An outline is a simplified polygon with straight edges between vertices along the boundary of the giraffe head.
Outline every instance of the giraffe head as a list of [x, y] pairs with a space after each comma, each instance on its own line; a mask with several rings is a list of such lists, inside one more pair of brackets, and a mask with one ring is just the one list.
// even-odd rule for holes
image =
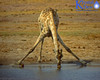
[[59, 48], [58, 53], [56, 57], [57, 59], [61, 59], [63, 57], [62, 53], [62, 49], [60, 49]]

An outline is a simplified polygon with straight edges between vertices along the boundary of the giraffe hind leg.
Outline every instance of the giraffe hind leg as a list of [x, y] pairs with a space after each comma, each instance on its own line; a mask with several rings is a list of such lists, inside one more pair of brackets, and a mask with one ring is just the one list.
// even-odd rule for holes
[[75, 57], [75, 58], [79, 60], [79, 61], [82, 65], [86, 65], [87, 63], [83, 60], [76, 56], [70, 49], [70, 48], [67, 47], [62, 40], [58, 34], [57, 37], [58, 35], [58, 40], [65, 49]]
[[22, 64], [22, 62], [29, 54], [33, 52], [39, 43], [45, 38], [45, 34], [43, 34], [41, 33], [38, 38], [32, 49], [30, 49], [30, 50], [22, 59], [17, 62], [17, 64], [20, 64], [18, 65]]

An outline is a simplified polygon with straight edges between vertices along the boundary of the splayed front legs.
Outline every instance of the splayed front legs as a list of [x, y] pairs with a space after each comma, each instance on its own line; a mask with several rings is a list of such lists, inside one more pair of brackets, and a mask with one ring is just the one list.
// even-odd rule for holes
[[[87, 63], [85, 61], [82, 60], [74, 54], [64, 43], [58, 34], [57, 34], [57, 40], [54, 38], [53, 42], [54, 42], [55, 48], [56, 49], [57, 67], [59, 69], [61, 68], [61, 63], [62, 62], [61, 59], [64, 56], [62, 55], [62, 49], [57, 48], [57, 45], [58, 45], [59, 48], [58, 40], [61, 44], [68, 52], [71, 53], [75, 58], [78, 59], [79, 61], [82, 65], [86, 65]], [[38, 59], [38, 61], [41, 61], [41, 54], [42, 54], [43, 41], [44, 42], [45, 35], [44, 34], [40, 34], [40, 36], [38, 38], [32, 49], [28, 52], [28, 54], [25, 55], [21, 60], [19, 60], [17, 64], [21, 65], [21, 66], [23, 66], [22, 62], [29, 54], [32, 53], [37, 46], [41, 42], [41, 50], [40, 50], [40, 55]], [[54, 42], [54, 40], [56, 40], [56, 42]], [[57, 45], [56, 44], [57, 43]], [[42, 42], [41, 41], [42, 41]]]
[[60, 34], [57, 34], [58, 40], [61, 44], [66, 50], [67, 51], [73, 55], [82, 65], [86, 65], [87, 63], [83, 60], [82, 60], [73, 53], [70, 49], [70, 48], [67, 47], [62, 40], [59, 35]]

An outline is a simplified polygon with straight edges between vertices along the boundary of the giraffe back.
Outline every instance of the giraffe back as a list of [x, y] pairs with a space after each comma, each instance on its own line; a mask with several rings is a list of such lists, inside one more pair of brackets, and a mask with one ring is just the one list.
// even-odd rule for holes
[[[38, 19], [38, 20], [40, 27], [41, 31], [45, 31], [45, 33], [50, 33], [50, 24], [51, 18], [54, 22], [54, 24], [56, 28], [56, 31], [58, 29], [59, 19], [57, 12], [53, 9], [52, 8], [48, 8], [44, 10], [43, 10], [40, 15]], [[52, 13], [53, 17], [51, 15]]]

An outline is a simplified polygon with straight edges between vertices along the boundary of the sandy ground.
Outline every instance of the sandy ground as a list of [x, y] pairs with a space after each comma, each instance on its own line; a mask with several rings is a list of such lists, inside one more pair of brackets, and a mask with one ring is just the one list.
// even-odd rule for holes
[[[30, 49], [31, 49], [35, 42], [38, 37], [39, 33], [39, 29], [37, 20], [41, 10], [47, 7], [51, 7], [58, 10], [59, 19], [60, 19], [59, 27], [58, 31], [65, 44], [78, 56], [82, 59], [87, 60], [93, 61], [100, 62], [100, 9], [97, 10], [99, 11], [76, 11], [75, 6], [75, 1], [65, 0], [59, 1], [61, 0], [52, 0], [51, 2], [43, 0], [43, 3], [42, 0], [34, 1], [36, 0], [20, 0], [16, 1], [10, 0], [3, 0], [1, 1], [0, 2], [0, 63], [1, 65], [6, 64], [10, 64], [14, 63], [20, 59], [27, 54]], [[54, 46], [51, 38], [46, 38], [44, 43], [43, 50], [42, 58], [42, 62], [54, 62], [56, 61], [55, 57], [55, 53], [53, 52]], [[39, 55], [40, 49], [40, 43], [33, 53], [28, 56], [25, 60], [24, 63], [36, 63]], [[61, 46], [61, 47], [63, 50], [63, 56], [62, 60], [65, 61], [76, 61], [76, 59], [70, 54]]]

